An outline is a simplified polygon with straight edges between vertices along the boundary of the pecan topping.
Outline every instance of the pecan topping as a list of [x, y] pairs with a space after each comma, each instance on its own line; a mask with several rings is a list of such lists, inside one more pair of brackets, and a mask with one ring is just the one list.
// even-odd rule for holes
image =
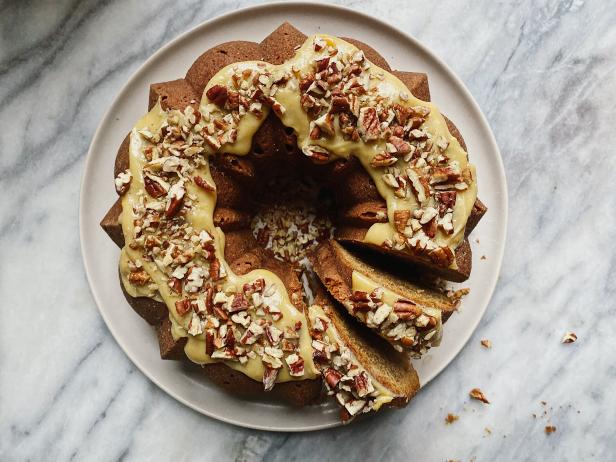
[[409, 153], [411, 150], [411, 146], [408, 142], [403, 140], [403, 139], [396, 136], [392, 136], [389, 138], [389, 142], [394, 146], [396, 150], [395, 154], [399, 156], [402, 155]]
[[163, 196], [167, 192], [159, 182], [155, 180], [149, 175], [145, 174], [143, 178], [144, 182], [144, 186], [146, 191], [151, 197], [156, 198]]
[[214, 85], [206, 91], [206, 95], [208, 99], [221, 108], [225, 106], [228, 98], [228, 91], [226, 86], [220, 85]]
[[182, 300], [177, 300], [175, 303], [176, 310], [179, 315], [182, 316], [189, 312], [191, 309], [191, 303], [189, 299], [180, 299]]
[[378, 138], [380, 134], [379, 121], [377, 113], [375, 107], [365, 107], [360, 110], [358, 122], [358, 128], [360, 133], [364, 138], [366, 140], [374, 140]]
[[116, 190], [119, 195], [124, 195], [128, 191], [132, 177], [131, 171], [127, 169], [122, 173], [121, 171], [115, 179], [115, 184]]
[[128, 275], [128, 279], [131, 284], [138, 286], [143, 286], [148, 283], [151, 279], [147, 272], [143, 269], [135, 271], [131, 271]]
[[411, 210], [395, 210], [394, 213], [394, 221], [395, 227], [398, 232], [403, 233], [408, 224], [409, 220], [411, 216]]
[[303, 152], [306, 156], [311, 158], [314, 162], [319, 163], [325, 163], [330, 159], [331, 155], [328, 150], [319, 146], [315, 145], [309, 145], [302, 149]]
[[271, 391], [273, 388], [279, 372], [279, 369], [268, 367], [270, 366], [265, 366], [264, 370], [263, 379], [264, 391]]
[[386, 152], [381, 152], [383, 153], [376, 154], [371, 161], [370, 165], [376, 168], [381, 167], [385, 167], [390, 166], [396, 163], [398, 159], [390, 154]]
[[439, 215], [443, 216], [448, 209], [453, 209], [455, 205], [456, 201], [457, 193], [456, 191], [443, 191], [435, 193], [435, 197], [439, 205]]
[[436, 264], [440, 266], [445, 267], [449, 266], [453, 262], [454, 256], [453, 252], [447, 247], [438, 247], [431, 251], [428, 255], [431, 260]]
[[403, 320], [416, 318], [422, 314], [422, 309], [413, 302], [409, 300], [403, 299], [399, 299], [394, 303], [393, 310], [399, 318]]
[[334, 369], [330, 368], [328, 368], [324, 373], [324, 377], [326, 382], [332, 389], [336, 387], [342, 377], [342, 374]]
[[236, 313], [234, 312], [244, 311], [248, 309], [248, 301], [244, 296], [242, 293], [238, 293], [236, 294], [235, 294], [231, 305], [229, 309], [227, 310], [231, 313]]
[[346, 97], [342, 96], [332, 97], [331, 108], [331, 113], [337, 113], [346, 112], [350, 110], [350, 105], [349, 101]]
[[206, 180], [199, 176], [195, 176], [194, 179], [196, 185], [201, 188], [207, 191], [216, 191], [216, 187], [210, 184], [206, 181]]
[[179, 212], [183, 205], [183, 197], [177, 198], [179, 197], [173, 197], [170, 201], [165, 213], [166, 218], [172, 218]]

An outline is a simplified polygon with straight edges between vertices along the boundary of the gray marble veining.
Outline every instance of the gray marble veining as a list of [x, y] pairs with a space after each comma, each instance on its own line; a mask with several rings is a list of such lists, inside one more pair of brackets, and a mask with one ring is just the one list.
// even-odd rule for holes
[[[84, 155], [104, 110], [129, 76], [151, 53], [181, 32], [215, 15], [257, 2], [248, 0], [169, 3], [70, 1], [0, 2], [0, 255], [0, 460], [331, 460], [613, 460], [616, 456], [616, 318], [616, 260], [613, 176], [616, 171], [616, 111], [612, 108], [616, 95], [616, 10], [609, 2], [576, 0], [542, 2], [351, 0], [338, 2], [383, 18], [418, 38], [442, 57], [465, 82], [488, 117], [502, 151], [509, 181], [510, 219], [507, 248], [500, 282], [489, 308], [476, 333], [454, 362], [404, 412], [393, 412], [345, 428], [300, 435], [276, 434], [240, 429], [208, 419], [174, 401], [140, 374], [112, 339], [94, 305], [82, 269], [77, 228], [77, 205]], [[491, 399], [490, 406], [468, 401], [467, 390], [479, 385]], [[574, 345], [562, 345], [559, 338], [569, 329], [580, 336]], [[479, 345], [480, 338], [490, 338], [495, 346], [488, 352]], [[461, 418], [449, 426], [443, 420], [450, 411]], [[545, 435], [545, 425], [557, 426], [554, 435]]]

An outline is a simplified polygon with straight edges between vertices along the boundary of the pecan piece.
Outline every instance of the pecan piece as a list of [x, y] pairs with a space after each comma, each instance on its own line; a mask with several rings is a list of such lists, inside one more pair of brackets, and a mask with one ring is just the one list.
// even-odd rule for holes
[[331, 104], [331, 108], [330, 113], [339, 113], [346, 112], [350, 110], [350, 105], [349, 101], [346, 97], [342, 96], [336, 96], [332, 98]]
[[313, 74], [312, 73], [305, 76], [305, 77], [301, 79], [299, 84], [300, 90], [304, 93], [308, 90], [314, 81], [315, 78]]
[[228, 310], [231, 313], [239, 312], [240, 311], [244, 311], [248, 309], [248, 301], [242, 293], [236, 293], [233, 298], [231, 305]]
[[178, 294], [182, 292], [182, 289], [183, 285], [182, 280], [172, 277], [169, 281], [169, 287], [171, 288], [173, 292], [178, 293]]
[[403, 233], [406, 227], [411, 216], [411, 210], [395, 210], [394, 213], [394, 223], [395, 227], [398, 232]]
[[328, 368], [324, 373], [324, 378], [328, 385], [333, 389], [336, 387], [342, 377], [342, 374], [334, 369], [330, 368]]
[[271, 391], [275, 384], [276, 379], [278, 375], [279, 369], [270, 368], [269, 366], [265, 366], [263, 375], [263, 379], [264, 391]]
[[183, 205], [183, 197], [173, 197], [170, 201], [165, 212], [165, 216], [169, 219], [174, 217], [179, 212]]
[[220, 261], [216, 258], [210, 262], [209, 272], [210, 278], [214, 281], [216, 281], [220, 279], [220, 274], [221, 266]]
[[453, 209], [455, 206], [457, 195], [457, 191], [444, 191], [435, 193], [435, 197], [439, 205], [438, 207], [439, 215], [442, 216], [445, 214], [448, 209]]
[[128, 276], [128, 279], [131, 284], [138, 286], [143, 286], [148, 283], [151, 279], [147, 272], [143, 269], [135, 271], [131, 271]]
[[367, 140], [374, 140], [378, 138], [380, 134], [380, 124], [378, 116], [375, 107], [365, 107], [360, 110], [358, 121], [358, 128], [361, 135]]
[[188, 299], [180, 299], [182, 300], [177, 300], [175, 303], [175, 307], [177, 312], [180, 316], [184, 316], [187, 313], [192, 309], [190, 300]]
[[206, 333], [206, 340], [205, 344], [206, 350], [206, 355], [211, 356], [214, 351], [215, 351], [215, 347], [214, 343], [215, 339], [214, 335], [209, 329]]
[[143, 179], [144, 181], [144, 186], [146, 191], [151, 197], [156, 198], [160, 197], [167, 192], [160, 183], [156, 181], [146, 174]]
[[430, 252], [428, 255], [433, 262], [439, 266], [446, 267], [450, 266], [453, 261], [454, 255], [452, 251], [447, 247], [438, 247]]
[[222, 108], [227, 101], [228, 97], [228, 91], [226, 86], [220, 85], [215, 85], [207, 90], [206, 95], [208, 99], [218, 106]]
[[370, 163], [371, 166], [376, 168], [381, 167], [385, 167], [390, 166], [396, 163], [398, 159], [385, 151], [375, 155]]
[[393, 310], [399, 319], [404, 320], [414, 319], [422, 314], [422, 309], [413, 302], [409, 300], [405, 299], [399, 299], [394, 303]]
[[408, 154], [411, 150], [411, 144], [406, 141], [396, 136], [392, 136], [389, 138], [389, 142], [396, 148], [396, 152], [395, 154], [400, 156], [401, 155]]
[[132, 173], [128, 169], [123, 172], [120, 172], [115, 179], [115, 186], [116, 190], [119, 195], [124, 195], [128, 191], [132, 178]]
[[291, 376], [300, 376], [304, 375], [304, 361], [302, 357], [296, 353], [289, 355], [286, 359], [289, 369]]
[[354, 377], [354, 383], [357, 393], [359, 397], [364, 397], [370, 392], [369, 387], [369, 379], [366, 372], [362, 372]]
[[302, 151], [306, 156], [310, 158], [316, 163], [324, 163], [328, 161], [331, 156], [330, 152], [326, 149], [316, 145], [310, 145], [303, 148]]
[[463, 181], [463, 178], [461, 173], [450, 166], [444, 167], [435, 167], [432, 173], [432, 177], [430, 181], [432, 184], [449, 182], [456, 183]]
[[195, 176], [194, 179], [195, 184], [199, 187], [207, 191], [216, 191], [216, 187], [208, 183], [206, 180], [199, 176]]

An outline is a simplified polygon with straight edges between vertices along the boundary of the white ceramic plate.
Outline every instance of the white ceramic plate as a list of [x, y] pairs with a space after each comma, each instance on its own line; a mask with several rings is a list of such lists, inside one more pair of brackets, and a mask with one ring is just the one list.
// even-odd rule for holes
[[[146, 111], [150, 84], [182, 77], [197, 56], [212, 46], [231, 40], [249, 40], [258, 42], [284, 21], [288, 21], [308, 35], [319, 31], [336, 35], [353, 37], [371, 45], [383, 55], [394, 69], [425, 72], [429, 77], [432, 99], [456, 124], [464, 136], [472, 161], [477, 167], [480, 196], [490, 209], [473, 234], [474, 262], [472, 276], [464, 286], [471, 287], [471, 293], [464, 301], [461, 311], [446, 323], [443, 344], [415, 364], [424, 386], [450, 363], [467, 342], [481, 318], [493, 293], [501, 265], [507, 225], [507, 189], [503, 166], [494, 137], [480, 109], [466, 88], [444, 63], [414, 39], [376, 19], [348, 9], [322, 4], [285, 3], [266, 5], [240, 10], [204, 23], [183, 34], [159, 50], [130, 78], [103, 118], [93, 139], [87, 156], [80, 197], [80, 233], [84, 265], [94, 298], [106, 323], [116, 340], [136, 366], [157, 385], [179, 401], [208, 416], [245, 427], [281, 431], [308, 431], [339, 425], [337, 408], [332, 404], [295, 409], [273, 402], [246, 401], [227, 394], [209, 383], [195, 371], [177, 362], [160, 360], [156, 336], [152, 329], [132, 311], [122, 295], [117, 276], [119, 251], [99, 226], [99, 222], [116, 199], [112, 178], [113, 166], [117, 148], [136, 120]], [[487, 260], [480, 260], [481, 255], [487, 255]]]

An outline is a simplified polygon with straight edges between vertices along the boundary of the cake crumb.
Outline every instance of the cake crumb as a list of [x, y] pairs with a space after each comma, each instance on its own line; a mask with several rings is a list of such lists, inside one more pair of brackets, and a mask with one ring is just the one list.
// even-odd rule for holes
[[469, 392], [469, 396], [473, 399], [478, 400], [486, 404], [487, 404], [491, 403], [489, 401], [484, 394], [479, 388], [474, 388]]
[[549, 425], [545, 427], [545, 432], [548, 436], [556, 431], [556, 427], [553, 425]]
[[459, 418], [459, 416], [455, 414], [449, 413], [448, 414], [445, 420], [446, 424], [451, 424], [458, 420]]
[[487, 259], [486, 255], [482, 255], [481, 258], [481, 260], [486, 260]]
[[562, 338], [561, 342], [565, 344], [574, 343], [577, 339], [577, 335], [573, 332], [568, 332], [570, 331], [566, 332]]
[[492, 346], [492, 344], [490, 340], [488, 339], [482, 339], [480, 342], [482, 346], [486, 348], [486, 349], [490, 349]]

